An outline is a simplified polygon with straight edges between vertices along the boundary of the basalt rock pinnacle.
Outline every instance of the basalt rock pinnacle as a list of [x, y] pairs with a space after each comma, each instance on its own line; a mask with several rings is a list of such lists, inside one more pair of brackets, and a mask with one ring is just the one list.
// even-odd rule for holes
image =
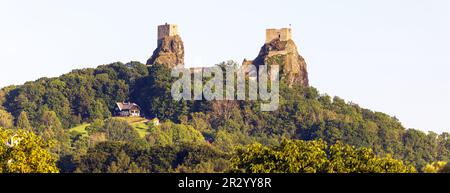
[[161, 64], [172, 68], [178, 65], [184, 65], [184, 46], [183, 42], [181, 38], [178, 34], [178, 28], [176, 25], [166, 24], [164, 25], [158, 26], [158, 39], [157, 44], [158, 46], [153, 53], [153, 54], [147, 62], [147, 65]]
[[307, 69], [307, 65], [304, 59], [298, 52], [297, 46], [291, 37], [291, 28], [284, 28], [282, 29], [268, 29], [266, 32], [266, 43], [262, 47], [260, 51], [258, 56], [252, 61], [244, 60], [243, 65], [248, 64], [254, 64], [257, 68], [261, 65], [280, 65], [280, 72], [281, 80], [286, 82], [290, 86], [296, 85], [309, 86], [309, 82]]

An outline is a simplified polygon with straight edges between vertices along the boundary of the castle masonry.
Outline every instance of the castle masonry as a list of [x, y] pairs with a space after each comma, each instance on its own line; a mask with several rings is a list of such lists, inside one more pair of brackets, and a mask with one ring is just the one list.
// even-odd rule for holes
[[157, 38], [158, 42], [158, 46], [162, 40], [166, 37], [174, 36], [179, 35], [178, 32], [178, 26], [173, 24], [167, 24], [166, 22], [166, 24], [158, 26], [158, 36]]
[[266, 29], [266, 42], [264, 43], [269, 43], [274, 40], [277, 39], [278, 39], [281, 41], [287, 41], [292, 39], [292, 32], [291, 28], [283, 28], [281, 29]]

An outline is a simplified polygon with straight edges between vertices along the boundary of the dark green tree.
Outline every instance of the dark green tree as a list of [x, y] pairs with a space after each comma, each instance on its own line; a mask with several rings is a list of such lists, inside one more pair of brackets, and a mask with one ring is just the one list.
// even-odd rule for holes
[[31, 131], [32, 129], [32, 127], [28, 119], [28, 116], [26, 112], [24, 110], [23, 113], [22, 111], [17, 119], [16, 124], [16, 126], [17, 128], [26, 130]]
[[140, 137], [139, 136], [139, 135], [135, 129], [129, 124], [126, 121], [114, 118], [113, 118], [106, 120], [101, 131], [105, 133], [108, 140], [115, 141], [131, 141], [135, 140]]
[[0, 109], [0, 127], [7, 128], [12, 128], [13, 126], [13, 116], [8, 112], [2, 109]]

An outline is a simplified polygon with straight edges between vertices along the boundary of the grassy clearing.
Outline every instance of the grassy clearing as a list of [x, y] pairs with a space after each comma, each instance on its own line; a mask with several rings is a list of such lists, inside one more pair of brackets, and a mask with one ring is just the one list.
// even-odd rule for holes
[[125, 120], [126, 121], [130, 124], [142, 123], [142, 122], [146, 123], [144, 122], [148, 122], [148, 120], [144, 118], [140, 117], [115, 117], [115, 119]]
[[146, 119], [141, 117], [117, 117], [117, 119], [125, 120], [126, 121], [138, 132], [140, 137], [145, 137], [145, 136], [148, 132], [148, 126], [145, 124], [150, 121]]
[[88, 134], [86, 130], [86, 126], [87, 127], [91, 124], [87, 123], [84, 123], [86, 124], [82, 124], [77, 126], [70, 129], [69, 131], [72, 132], [80, 133], [82, 135], [86, 135]]
[[132, 128], [135, 128], [137, 130], [140, 136], [141, 137], [145, 137], [148, 132], [148, 128], [149, 128], [145, 122], [141, 122], [139, 123], [130, 124], [134, 127]]
[[[139, 136], [143, 138], [144, 137], [148, 134], [148, 127], [146, 123], [150, 121], [146, 119], [139, 117], [117, 117], [114, 119], [118, 119], [127, 121], [139, 134]], [[85, 128], [91, 125], [89, 123], [85, 123], [72, 128], [68, 131], [79, 133], [84, 136], [87, 136], [88, 134]]]

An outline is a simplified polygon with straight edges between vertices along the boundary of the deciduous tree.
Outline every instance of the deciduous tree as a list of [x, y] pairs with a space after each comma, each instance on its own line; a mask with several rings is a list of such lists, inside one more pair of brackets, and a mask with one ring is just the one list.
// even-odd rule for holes
[[52, 144], [45, 141], [41, 138], [37, 136], [32, 132], [21, 130], [7, 130], [0, 128], [0, 173], [57, 173], [58, 171], [56, 164], [56, 157], [52, 155], [48, 150], [51, 145]]

